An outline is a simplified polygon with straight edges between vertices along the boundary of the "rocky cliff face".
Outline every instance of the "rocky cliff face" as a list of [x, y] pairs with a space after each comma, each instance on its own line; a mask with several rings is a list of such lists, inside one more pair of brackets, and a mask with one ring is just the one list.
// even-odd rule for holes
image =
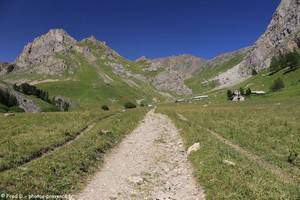
[[64, 71], [66, 67], [64, 61], [56, 56], [57, 53], [69, 50], [76, 44], [76, 40], [67, 34], [64, 30], [60, 29], [52, 29], [46, 34], [40, 37], [36, 38], [33, 42], [26, 45], [23, 51], [20, 55], [16, 60], [16, 64], [22, 69], [29, 70], [42, 74], [58, 74]]
[[255, 44], [247, 57], [239, 64], [233, 68], [215, 78], [224, 86], [235, 84], [251, 75], [251, 71], [254, 69], [257, 71], [259, 71], [270, 66], [270, 63], [273, 56], [277, 56], [281, 53], [286, 53], [293, 50], [295, 48], [300, 48], [300, 0], [282, 0], [279, 6], [275, 12], [269, 25], [265, 33], [259, 38]]
[[285, 53], [293, 50], [294, 48], [299, 47], [299, 37], [295, 34], [300, 31], [300, 0], [282, 0], [278, 8], [274, 14], [270, 23], [266, 31], [258, 40], [255, 45], [253, 50], [241, 66], [248, 66], [254, 68], [258, 71], [264, 68], [269, 67], [271, 59], [274, 55], [281, 53]]

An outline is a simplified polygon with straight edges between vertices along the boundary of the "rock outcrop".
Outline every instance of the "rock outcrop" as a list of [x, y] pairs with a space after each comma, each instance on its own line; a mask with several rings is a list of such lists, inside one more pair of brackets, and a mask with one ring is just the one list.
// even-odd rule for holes
[[17, 69], [17, 65], [16, 64], [8, 63], [4, 62], [6, 63], [0, 63], [0, 76], [3, 75], [5, 75]]
[[17, 103], [18, 107], [22, 108], [25, 112], [40, 112], [42, 111], [40, 107], [30, 99], [21, 93], [14, 90], [12, 86], [4, 83], [0, 83], [0, 89], [4, 91], [5, 91], [11, 95], [16, 98]]
[[24, 110], [26, 112], [34, 112], [32, 113], [40, 112], [42, 111], [40, 107], [32, 100], [28, 98], [24, 95], [19, 92], [15, 91], [11, 89], [10, 92], [12, 94], [16, 97], [18, 104], [18, 106]]
[[57, 53], [64, 52], [72, 48], [76, 44], [76, 40], [69, 35], [62, 29], [51, 29], [48, 33], [37, 38], [33, 42], [26, 45], [23, 51], [20, 55], [16, 60], [16, 64], [23, 70], [28, 70], [33, 71], [40, 74], [57, 74], [61, 73], [65, 71], [66, 67], [64, 60], [57, 57]]
[[71, 100], [69, 98], [61, 96], [56, 96], [54, 97], [53, 98], [53, 102], [56, 107], [61, 111], [68, 111], [70, 106], [71, 106]]

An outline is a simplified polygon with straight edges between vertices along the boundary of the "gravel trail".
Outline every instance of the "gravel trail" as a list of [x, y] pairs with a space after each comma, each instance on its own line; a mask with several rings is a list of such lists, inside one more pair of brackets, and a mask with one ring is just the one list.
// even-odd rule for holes
[[105, 156], [103, 167], [93, 178], [83, 191], [77, 195], [75, 199], [90, 200], [105, 200], [134, 199], [139, 200], [144, 199], [165, 200], [170, 199], [175, 200], [200, 200], [205, 199], [204, 192], [196, 183], [192, 175], [192, 170], [185, 151], [179, 132], [169, 118], [164, 115], [155, 113], [152, 109], [133, 132], [126, 137], [120, 145]]

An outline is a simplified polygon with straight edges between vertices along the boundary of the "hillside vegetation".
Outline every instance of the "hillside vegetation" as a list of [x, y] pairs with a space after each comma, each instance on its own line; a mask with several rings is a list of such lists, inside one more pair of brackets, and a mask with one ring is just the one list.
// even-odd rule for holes
[[[120, 106], [127, 101], [134, 101], [144, 98], [149, 101], [152, 101], [151, 94], [155, 94], [154, 90], [144, 85], [140, 84], [136, 86], [131, 86], [126, 83], [117, 76], [112, 73], [110, 68], [104, 64], [101, 63], [95, 67], [92, 66], [79, 55], [76, 55], [79, 62], [79, 66], [76, 70], [71, 80], [61, 82], [43, 83], [39, 84], [38, 86], [48, 91], [49, 91], [50, 95], [56, 95], [63, 94], [68, 97], [74, 100], [74, 109], [88, 109], [92, 108], [99, 107], [104, 104], [121, 107]], [[98, 74], [98, 70], [107, 75], [113, 80], [109, 83], [105, 83]], [[77, 62], [73, 60], [68, 62]]]

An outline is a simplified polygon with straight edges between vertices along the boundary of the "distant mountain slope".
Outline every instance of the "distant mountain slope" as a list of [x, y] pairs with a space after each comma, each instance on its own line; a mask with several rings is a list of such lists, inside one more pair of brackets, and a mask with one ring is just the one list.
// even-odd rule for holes
[[207, 62], [206, 60], [190, 55], [185, 54], [183, 55], [173, 56], [155, 59], [148, 59], [144, 57], [137, 59], [136, 62], [139, 68], [140, 73], [144, 74], [148, 73], [152, 73], [153, 76], [148, 77], [148, 81], [152, 83], [157, 89], [163, 91], [170, 92], [176, 95], [188, 95], [192, 94], [192, 90], [184, 84], [185, 79], [190, 78], [193, 74], [202, 70], [206, 66]]
[[220, 85], [217, 81], [213, 80], [214, 77], [220, 74], [233, 67], [242, 61], [249, 52], [251, 48], [245, 48], [237, 51], [222, 54], [207, 62], [206, 67], [202, 70], [199, 72], [194, 74], [189, 78], [185, 80], [185, 84], [194, 91], [192, 92], [194, 93], [204, 93], [215, 88], [216, 87]]

